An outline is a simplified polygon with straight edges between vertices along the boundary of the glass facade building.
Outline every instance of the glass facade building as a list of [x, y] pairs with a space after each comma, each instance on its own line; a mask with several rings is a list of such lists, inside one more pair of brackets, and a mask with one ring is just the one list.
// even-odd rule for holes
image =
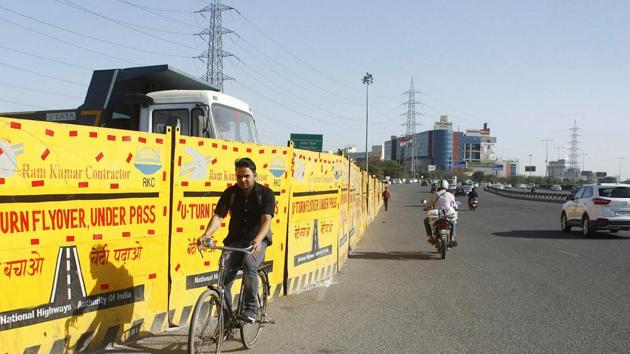
[[453, 165], [453, 136], [451, 130], [443, 129], [431, 131], [432, 135], [431, 144], [432, 156], [433, 164], [435, 164], [437, 170], [450, 171]]

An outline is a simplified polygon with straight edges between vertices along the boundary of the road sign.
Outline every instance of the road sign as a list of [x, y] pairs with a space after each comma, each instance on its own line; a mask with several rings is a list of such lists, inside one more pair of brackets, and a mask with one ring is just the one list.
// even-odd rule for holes
[[322, 152], [323, 142], [323, 135], [319, 134], [298, 134], [292, 133], [290, 136], [290, 140], [294, 142], [294, 147], [301, 149], [309, 150], [311, 151]]
[[535, 172], [536, 170], [536, 166], [525, 166], [525, 172]]
[[428, 172], [435, 171], [436, 169], [436, 165], [428, 165], [428, 169], [427, 170]]
[[502, 164], [496, 164], [494, 165], [493, 166], [493, 171], [502, 171], [504, 169], [504, 165]]

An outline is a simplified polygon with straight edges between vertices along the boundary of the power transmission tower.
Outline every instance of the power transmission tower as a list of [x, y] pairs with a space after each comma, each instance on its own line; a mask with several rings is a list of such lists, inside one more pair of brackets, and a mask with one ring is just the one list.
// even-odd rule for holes
[[[204, 18], [209, 19], [209, 26], [197, 35], [203, 38], [207, 36], [208, 49], [203, 53], [196, 57], [206, 64], [206, 73], [201, 77], [207, 82], [221, 91], [223, 91], [223, 84], [224, 80], [230, 80], [234, 79], [223, 73], [223, 58], [233, 56], [232, 54], [223, 50], [222, 41], [222, 35], [235, 32], [222, 26], [222, 12], [229, 10], [236, 10], [230, 6], [222, 5], [220, 0], [212, 0], [211, 4], [196, 12], [202, 15]], [[204, 14], [210, 12], [209, 18]]]
[[409, 90], [404, 92], [403, 95], [408, 95], [408, 100], [402, 104], [407, 106], [407, 112], [402, 114], [406, 117], [406, 132], [405, 136], [406, 144], [406, 151], [411, 151], [411, 158], [410, 167], [411, 177], [416, 177], [415, 147], [413, 142], [416, 131], [416, 125], [420, 125], [416, 121], [416, 116], [422, 115], [416, 111], [415, 105], [421, 103], [415, 99], [415, 94], [421, 92], [416, 90], [415, 91], [413, 78], [412, 76]]
[[578, 132], [581, 129], [577, 127], [576, 119], [574, 120], [574, 124], [572, 128], [570, 128], [571, 132], [570, 138], [571, 138], [570, 146], [569, 161], [569, 178], [578, 178], [579, 166], [578, 158], [579, 156], [578, 138], [580, 136]]

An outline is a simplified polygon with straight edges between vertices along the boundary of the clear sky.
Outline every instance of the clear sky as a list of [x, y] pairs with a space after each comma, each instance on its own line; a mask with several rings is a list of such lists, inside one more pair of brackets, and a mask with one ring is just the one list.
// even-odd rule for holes
[[[323, 134], [325, 150], [352, 145], [363, 151], [365, 143], [365, 87], [360, 80], [367, 71], [375, 77], [369, 88], [369, 144], [381, 144], [391, 135], [405, 134], [405, 92], [413, 76], [420, 103], [417, 131], [431, 129], [438, 116], [446, 113], [456, 129], [479, 129], [486, 121], [496, 139], [499, 158], [520, 160], [522, 165], [528, 164], [530, 154], [539, 174], [544, 174], [545, 144], [541, 139], [551, 139], [548, 152], [550, 161], [568, 154], [570, 129], [575, 119], [580, 129], [580, 166], [584, 160], [585, 169], [617, 175], [621, 161], [623, 179], [630, 177], [630, 2], [625, 0], [589, 1], [373, 1], [362, 0], [272, 1], [223, 1], [238, 10], [223, 12], [223, 25], [239, 34], [225, 35], [222, 46], [239, 59], [225, 58], [224, 72], [237, 80], [225, 82], [225, 92], [251, 104], [263, 143], [285, 145], [291, 132]], [[0, 111], [72, 108], [81, 105], [93, 70], [167, 63], [192, 75], [201, 77], [206, 69], [195, 57], [207, 49], [202, 39], [192, 34], [201, 32], [208, 21], [195, 12], [210, 3], [202, 0], [155, 1], [145, 0], [4, 0], [0, 1]]]

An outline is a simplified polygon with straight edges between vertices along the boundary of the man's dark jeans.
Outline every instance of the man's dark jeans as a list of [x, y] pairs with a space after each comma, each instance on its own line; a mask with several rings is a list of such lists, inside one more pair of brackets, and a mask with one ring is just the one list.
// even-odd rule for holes
[[[252, 255], [241, 252], [227, 252], [225, 265], [227, 270], [224, 281], [226, 293], [226, 299], [231, 305], [232, 297], [231, 290], [232, 284], [237, 274], [237, 270], [231, 270], [242, 266], [243, 270], [244, 294], [244, 308], [251, 309], [257, 311], [256, 295], [258, 291], [259, 283], [258, 268], [264, 259], [265, 251], [268, 244], [266, 239], [261, 242], [261, 248], [259, 253], [256, 258]], [[232, 247], [244, 248], [249, 246], [249, 242], [235, 242], [228, 245]]]

